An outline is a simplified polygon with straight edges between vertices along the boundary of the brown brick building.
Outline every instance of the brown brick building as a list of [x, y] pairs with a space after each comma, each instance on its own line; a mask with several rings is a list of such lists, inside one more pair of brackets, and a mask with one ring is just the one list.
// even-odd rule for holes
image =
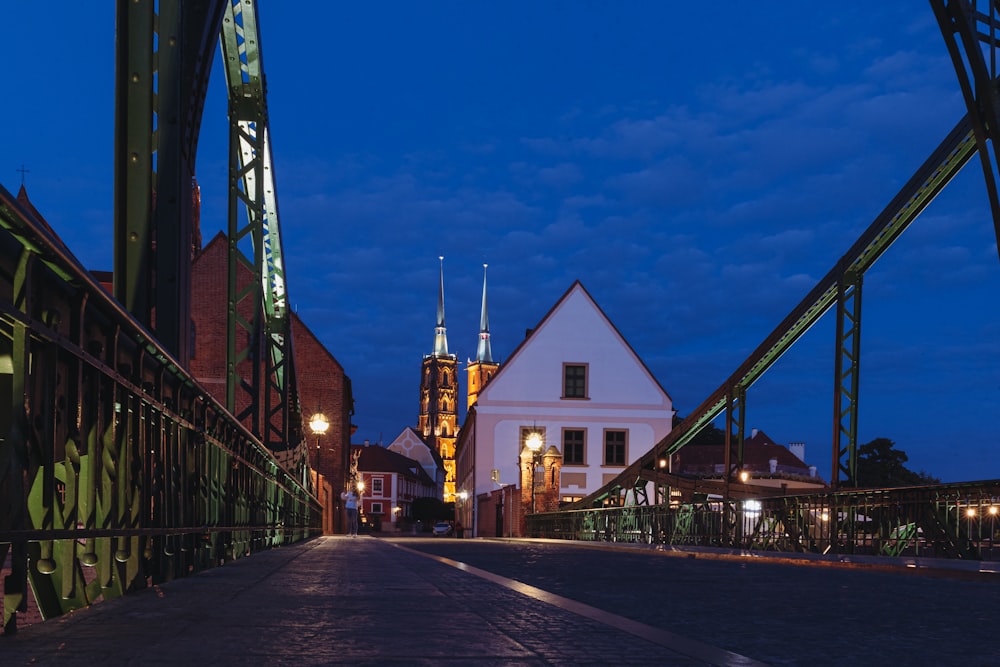
[[[324, 516], [324, 525], [342, 533], [343, 519], [339, 510], [339, 494], [346, 482], [349, 466], [351, 423], [353, 412], [353, 399], [350, 379], [341, 365], [293, 311], [291, 322], [299, 403], [302, 413], [302, 430], [307, 444], [309, 463], [331, 486], [332, 494], [320, 494], [331, 499], [327, 505], [331, 511]], [[226, 368], [228, 239], [221, 231], [205, 247], [195, 254], [192, 264], [192, 306], [191, 315], [194, 329], [190, 372], [224, 405], [226, 400]], [[312, 434], [308, 425], [311, 415], [322, 412], [330, 423], [326, 433], [320, 436]], [[244, 287], [250, 279], [250, 273], [241, 264], [238, 282]], [[237, 411], [245, 407], [249, 397], [238, 395]], [[249, 370], [240, 371], [249, 378]]]

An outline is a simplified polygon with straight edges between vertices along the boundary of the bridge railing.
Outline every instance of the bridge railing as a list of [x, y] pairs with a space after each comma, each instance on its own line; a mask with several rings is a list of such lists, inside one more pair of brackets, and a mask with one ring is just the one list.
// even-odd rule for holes
[[49, 618], [86, 605], [222, 563], [264, 549], [299, 540], [321, 531], [321, 508], [306, 486], [305, 471], [290, 472], [278, 465], [270, 452], [195, 380], [92, 277], [28, 207], [0, 187], [0, 557], [5, 633], [16, 631], [16, 614], [36, 608], [42, 618]]
[[611, 506], [528, 515], [527, 522], [528, 535], [558, 539], [740, 549], [744, 550], [826, 554], [852, 554], [876, 556], [913, 556], [986, 560], [1000, 560], [1000, 479], [982, 482], [887, 489], [872, 489], [742, 500], [730, 500], [708, 495], [694, 501], [657, 505]]

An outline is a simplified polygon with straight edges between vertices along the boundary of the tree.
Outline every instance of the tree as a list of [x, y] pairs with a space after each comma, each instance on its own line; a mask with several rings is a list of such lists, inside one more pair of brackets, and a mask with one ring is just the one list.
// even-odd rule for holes
[[887, 438], [881, 437], [857, 447], [857, 486], [872, 487], [891, 487], [940, 483], [939, 479], [933, 477], [922, 471], [918, 473], [910, 470], [904, 465], [909, 459], [904, 450], [895, 448], [895, 443]]

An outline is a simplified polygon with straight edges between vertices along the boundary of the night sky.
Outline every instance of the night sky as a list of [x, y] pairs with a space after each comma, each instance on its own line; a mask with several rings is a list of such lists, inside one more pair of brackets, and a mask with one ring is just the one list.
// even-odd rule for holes
[[[388, 442], [417, 421], [420, 359], [433, 350], [439, 255], [443, 255], [449, 349], [463, 361], [476, 354], [483, 263], [488, 263], [492, 354], [502, 362], [577, 278], [590, 292], [686, 416], [720, 385], [849, 248], [965, 113], [957, 79], [929, 4], [908, 2], [823, 4], [615, 2], [578, 1], [281, 3], [262, 0], [260, 19], [289, 295], [295, 310], [344, 366], [356, 391], [355, 441]], [[1000, 436], [991, 420], [1000, 413], [1000, 263], [980, 165], [975, 158], [865, 277], [859, 442], [887, 436], [909, 455], [911, 468], [952, 482], [1000, 477]], [[112, 269], [113, 228], [114, 2], [9, 2], [0, 31], [4, 105], [0, 105], [0, 183], [15, 193], [23, 176], [32, 201], [88, 268]], [[829, 478], [835, 336], [830, 312], [748, 393], [747, 422], [781, 443], [805, 441], [807, 461]], [[224, 75], [217, 58], [203, 123], [197, 169], [203, 199], [202, 232], [206, 241], [226, 227], [227, 129]]]

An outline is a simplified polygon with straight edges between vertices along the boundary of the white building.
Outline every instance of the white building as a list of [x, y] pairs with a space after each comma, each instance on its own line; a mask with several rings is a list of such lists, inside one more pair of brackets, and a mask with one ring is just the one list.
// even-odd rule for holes
[[509, 512], [504, 522], [512, 527], [510, 509], [496, 510], [499, 488], [520, 485], [520, 455], [528, 434], [537, 431], [544, 439], [543, 453], [554, 447], [562, 454], [561, 481], [557, 500], [576, 500], [600, 488], [670, 432], [674, 413], [671, 398], [579, 281], [575, 282], [519, 345], [480, 392], [460, 432], [456, 457], [456, 489], [474, 502], [462, 502], [463, 523], [474, 528], [476, 535], [501, 534], [497, 524], [502, 511]]

